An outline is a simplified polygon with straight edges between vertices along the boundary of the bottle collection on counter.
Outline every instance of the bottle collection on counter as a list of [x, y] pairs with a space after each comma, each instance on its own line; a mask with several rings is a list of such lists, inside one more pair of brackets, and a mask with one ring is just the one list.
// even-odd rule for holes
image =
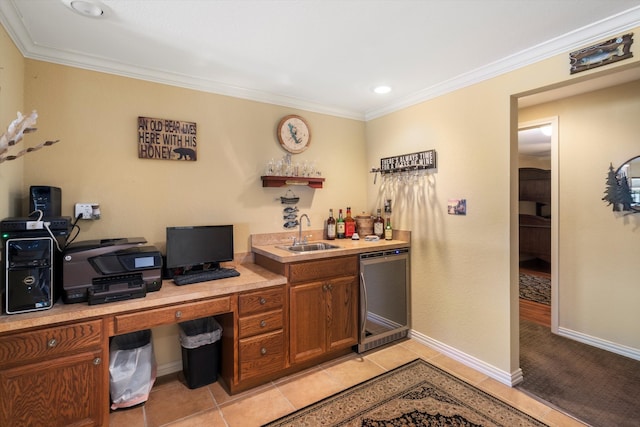
[[351, 207], [346, 207], [346, 218], [343, 214], [343, 210], [339, 208], [337, 220], [335, 217], [333, 209], [329, 209], [329, 216], [326, 222], [326, 237], [328, 240], [341, 239], [348, 239], [357, 240], [361, 238], [368, 240], [374, 240], [381, 239], [392, 240], [393, 233], [390, 216], [391, 214], [390, 205], [385, 204], [385, 215], [386, 221], [382, 218], [381, 208], [377, 209], [375, 217], [363, 212], [362, 214], [355, 217], [352, 216]]

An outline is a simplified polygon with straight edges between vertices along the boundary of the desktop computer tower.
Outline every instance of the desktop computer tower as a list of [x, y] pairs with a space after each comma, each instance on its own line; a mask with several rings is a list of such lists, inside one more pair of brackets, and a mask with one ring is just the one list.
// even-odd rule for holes
[[54, 302], [53, 296], [54, 292], [53, 286], [54, 280], [54, 248], [53, 237], [24, 237], [10, 238], [4, 241], [3, 256], [5, 267], [4, 276], [5, 308], [6, 314], [14, 314], [49, 309], [53, 306]]
[[51, 308], [62, 294], [63, 281], [62, 272], [62, 252], [57, 248], [64, 248], [71, 229], [71, 217], [56, 217], [48, 218], [49, 229], [28, 229], [28, 223], [34, 218], [18, 217], [11, 217], [0, 221], [0, 244], [2, 248], [0, 283], [1, 300], [5, 311], [9, 314], [40, 310]]
[[47, 186], [31, 186], [29, 193], [29, 214], [37, 210], [43, 211], [43, 217], [57, 217], [61, 216], [61, 189], [57, 187]]

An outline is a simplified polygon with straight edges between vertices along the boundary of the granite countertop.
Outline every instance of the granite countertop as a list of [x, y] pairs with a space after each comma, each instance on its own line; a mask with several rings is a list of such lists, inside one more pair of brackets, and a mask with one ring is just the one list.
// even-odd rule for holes
[[297, 236], [297, 233], [280, 233], [256, 235], [252, 235], [251, 248], [252, 252], [269, 258], [282, 263], [286, 263], [319, 259], [330, 257], [353, 255], [381, 250], [402, 248], [410, 246], [410, 231], [394, 230], [393, 240], [366, 241], [362, 239], [358, 240], [344, 239], [327, 240], [323, 239], [322, 230], [305, 230], [304, 235], [308, 236], [309, 243], [324, 242], [332, 245], [339, 246], [339, 248], [306, 252], [291, 252], [278, 246], [291, 245], [293, 237]]
[[90, 305], [86, 302], [71, 304], [66, 304], [59, 300], [51, 309], [17, 314], [0, 314], [0, 334], [23, 329], [45, 326], [65, 322], [96, 318], [128, 312], [138, 311], [175, 304], [185, 303], [257, 289], [286, 284], [286, 277], [271, 272], [257, 265], [243, 263], [236, 266], [241, 276], [213, 281], [178, 286], [171, 280], [164, 280], [161, 289], [156, 292], [148, 292], [145, 297], [141, 298], [95, 305]]

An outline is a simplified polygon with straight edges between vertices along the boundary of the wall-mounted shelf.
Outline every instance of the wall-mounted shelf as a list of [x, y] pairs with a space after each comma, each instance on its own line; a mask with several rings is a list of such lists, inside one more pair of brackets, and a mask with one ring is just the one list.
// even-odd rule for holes
[[280, 187], [288, 185], [304, 185], [308, 186], [312, 188], [322, 188], [325, 178], [311, 177], [278, 176], [262, 176], [261, 179], [264, 187]]

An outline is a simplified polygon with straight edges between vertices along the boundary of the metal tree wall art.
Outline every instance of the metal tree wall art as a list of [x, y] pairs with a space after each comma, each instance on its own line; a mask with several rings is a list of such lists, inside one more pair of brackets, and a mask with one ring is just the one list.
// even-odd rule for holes
[[35, 132], [37, 129], [35, 128], [37, 116], [37, 112], [34, 110], [30, 115], [25, 116], [20, 112], [17, 113], [17, 119], [11, 122], [7, 129], [7, 131], [0, 136], [0, 163], [9, 160], [14, 160], [30, 152], [38, 150], [43, 147], [52, 145], [60, 140], [51, 141], [47, 141], [32, 147], [26, 148], [12, 155], [7, 154], [8, 150], [13, 146], [17, 144], [22, 140], [25, 133]]
[[611, 163], [607, 177], [605, 195], [602, 199], [608, 203], [608, 205], [612, 205], [612, 209], [614, 212], [623, 211], [632, 211], [629, 213], [635, 213], [631, 206], [633, 201], [627, 177], [618, 175]]

